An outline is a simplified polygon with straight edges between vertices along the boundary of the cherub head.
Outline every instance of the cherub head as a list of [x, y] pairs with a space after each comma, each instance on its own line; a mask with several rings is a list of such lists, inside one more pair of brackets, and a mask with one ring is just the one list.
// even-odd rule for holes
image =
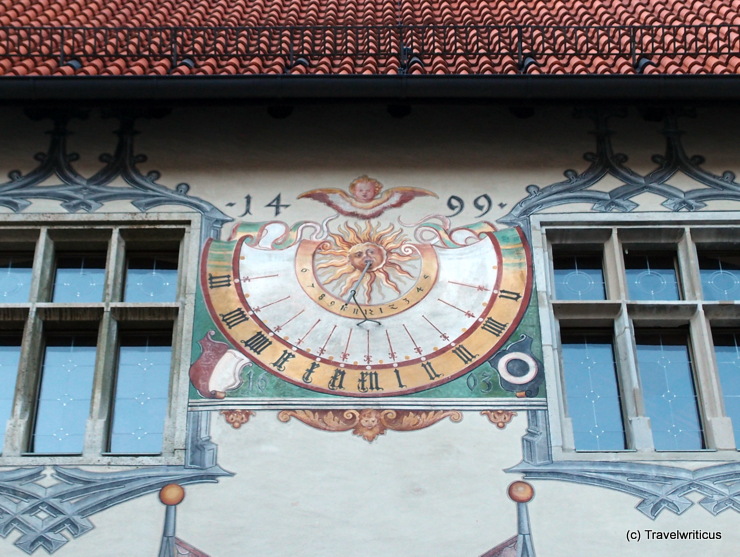
[[363, 203], [367, 203], [375, 199], [384, 186], [378, 181], [365, 175], [362, 175], [351, 182], [349, 189], [350, 193], [356, 201]]
[[377, 436], [385, 433], [386, 427], [381, 423], [379, 411], [374, 409], [363, 409], [358, 416], [358, 421], [355, 426], [353, 432], [356, 435], [360, 436], [369, 442], [372, 442]]
[[379, 411], [372, 409], [363, 409], [360, 414], [359, 420], [362, 427], [369, 429], [375, 428], [379, 422]]

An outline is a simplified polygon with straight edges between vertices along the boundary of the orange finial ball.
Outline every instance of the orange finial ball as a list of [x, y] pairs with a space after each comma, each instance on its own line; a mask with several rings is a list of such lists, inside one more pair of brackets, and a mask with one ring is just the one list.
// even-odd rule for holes
[[522, 481], [515, 481], [508, 487], [508, 496], [514, 501], [518, 503], [528, 503], [534, 496], [534, 489], [529, 483]]
[[159, 495], [160, 501], [164, 504], [170, 506], [178, 505], [185, 498], [185, 492], [184, 488], [177, 484], [172, 483], [166, 485], [160, 490]]

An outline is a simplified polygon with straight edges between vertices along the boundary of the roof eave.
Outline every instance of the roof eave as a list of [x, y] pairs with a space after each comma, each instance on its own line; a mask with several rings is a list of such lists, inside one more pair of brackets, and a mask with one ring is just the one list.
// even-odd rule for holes
[[147, 101], [173, 103], [195, 101], [240, 102], [244, 101], [295, 102], [306, 100], [370, 100], [396, 102], [454, 101], [549, 102], [555, 101], [578, 102], [584, 101], [733, 102], [740, 100], [740, 75], [726, 75], [486, 75], [466, 76], [462, 75], [432, 76], [399, 75], [305, 76], [286, 75], [279, 76], [0, 76], [0, 103], [42, 103], [58, 101], [90, 103], [99, 101], [116, 102]]

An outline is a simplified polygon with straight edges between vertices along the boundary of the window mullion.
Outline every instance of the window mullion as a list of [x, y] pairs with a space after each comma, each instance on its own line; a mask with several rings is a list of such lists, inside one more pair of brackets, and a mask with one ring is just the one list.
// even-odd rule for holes
[[171, 402], [168, 406], [165, 418], [164, 431], [162, 442], [162, 454], [173, 454], [176, 448], [180, 447], [184, 447], [184, 436], [179, 436], [174, 424], [178, 423], [177, 414], [187, 408], [187, 400], [182, 400], [178, 395], [182, 393], [187, 393], [187, 390], [183, 390], [182, 385], [177, 383], [175, 379], [179, 377], [180, 379], [188, 378], [187, 372], [178, 374], [173, 371], [178, 367], [185, 365], [184, 354], [181, 354], [177, 348], [182, 347], [182, 319], [180, 315], [173, 325], [172, 338], [172, 358], [169, 377], [169, 384], [168, 395]]
[[[710, 323], [701, 305], [690, 320], [690, 340], [696, 389], [700, 405], [700, 410], [704, 425], [706, 447], [714, 449], [735, 449], [735, 444], [731, 421], [725, 414], [714, 351], [706, 348], [713, 346]], [[678, 248], [679, 271], [684, 288], [685, 299], [700, 301], [703, 297], [698, 254], [692, 238], [691, 230], [687, 228]]]
[[106, 275], [103, 300], [105, 307], [98, 334], [96, 363], [90, 414], [87, 425], [84, 452], [85, 456], [98, 456], [106, 451], [109, 437], [109, 424], [112, 417], [111, 410], [117, 342], [117, 325], [110, 312], [110, 303], [119, 300], [124, 272], [124, 248], [119, 229], [115, 228], [112, 232], [106, 262]]
[[620, 300], [620, 309], [614, 323], [615, 350], [622, 397], [625, 427], [628, 447], [640, 451], [653, 451], [653, 441], [649, 420], [646, 416], [638, 375], [635, 353], [634, 330], [633, 325], [628, 314], [626, 300], [628, 299], [623, 250], [618, 233], [618, 229], [614, 228], [604, 247], [604, 262], [609, 298], [613, 300]]
[[84, 452], [84, 456], [95, 457], [105, 452], [107, 444], [109, 422], [111, 418], [111, 413], [110, 409], [112, 396], [113, 372], [115, 368], [116, 340], [116, 325], [109, 311], [105, 310], [100, 325], [97, 343], [97, 355], [94, 374], [90, 413], [86, 427]]
[[557, 409], [563, 425], [560, 438], [561, 439], [553, 438], [553, 445], [561, 445], [564, 450], [572, 451], [576, 449], [573, 419], [569, 410], [567, 395], [565, 388], [566, 383], [565, 372], [566, 372], [563, 360], [562, 334], [562, 329], [559, 322], [555, 320], [554, 327], [556, 330], [553, 339], [555, 349], [554, 353], [560, 356], [556, 367], [559, 371], [559, 376], [557, 384], [559, 385], [559, 395], [560, 403]]
[[612, 229], [611, 237], [605, 242], [603, 258], [604, 262], [604, 276], [607, 293], [607, 299], [614, 300], [621, 300], [626, 299], [626, 287], [624, 265], [621, 247], [616, 229]]
[[[187, 418], [189, 374], [191, 351], [190, 345], [187, 341], [193, 337], [193, 322], [195, 310], [194, 297], [197, 287], [197, 273], [191, 272], [191, 268], [196, 268], [199, 259], [200, 245], [193, 241], [193, 229], [185, 229], [180, 245], [178, 260], [179, 277], [178, 284], [177, 299], [179, 307], [177, 317], [173, 325], [172, 344], [172, 357], [169, 394], [171, 402], [166, 415], [162, 452], [166, 454], [173, 454], [178, 450], [185, 451], [186, 437], [185, 425]], [[196, 239], [200, 232], [196, 228]]]
[[43, 324], [35, 306], [36, 302], [48, 300], [54, 268], [54, 245], [48, 234], [48, 229], [44, 227], [40, 229], [34, 256], [33, 270], [29, 294], [31, 305], [24, 329], [22, 339], [19, 370], [11, 417], [6, 433], [3, 456], [20, 456], [28, 450], [34, 419], [40, 379], [41, 356], [43, 345]]
[[192, 273], [188, 272], [188, 265], [193, 264], [199, 264], [200, 246], [197, 242], [193, 242], [193, 230], [189, 229], [185, 229], [179, 246], [178, 255], [178, 268], [180, 275], [176, 297], [177, 301], [187, 300], [191, 301], [195, 295], [197, 286], [197, 273]]
[[104, 302], [116, 302], [122, 299], [123, 284], [125, 273], [125, 240], [121, 237], [120, 228], [116, 227], [112, 232], [110, 243], [107, 256], [106, 267], [107, 271], [104, 292]]
[[677, 250], [679, 279], [683, 287], [684, 300], [702, 300], [702, 289], [699, 271], [699, 263], [697, 251], [691, 237], [691, 233], [690, 229], [685, 229], [682, 239], [679, 241]]
[[713, 343], [710, 324], [700, 305], [699, 311], [690, 320], [690, 338], [692, 354], [694, 365], [695, 382], [705, 429], [705, 441], [708, 448], [717, 449], [735, 449], [735, 439], [731, 419], [726, 416], [719, 380], [716, 356], [713, 350], [707, 350]]
[[23, 333], [18, 377], [10, 422], [7, 428], [3, 450], [3, 456], [19, 456], [27, 452], [32, 431], [38, 393], [42, 349], [44, 344], [43, 339], [43, 324], [35, 309], [32, 306]]
[[[553, 261], [553, 253], [552, 244], [548, 241], [547, 232], [544, 228], [539, 233], [533, 232], [532, 236], [533, 254], [535, 258], [535, 283], [537, 290], [541, 321], [543, 325], [541, 329], [541, 341], [543, 348], [544, 371], [547, 383], [558, 385], [560, 389], [559, 395], [550, 406], [550, 411], [556, 413], [558, 420], [552, 420], [551, 441], [554, 448], [561, 448], [571, 451], [575, 449], [572, 421], [567, 414], [567, 400], [564, 387], [565, 383], [562, 362], [556, 364], [553, 360], [561, 354], [559, 324], [554, 317], [554, 311], [552, 303], [555, 284], [552, 266], [548, 262]], [[553, 370], [558, 370], [560, 377], [556, 380], [549, 377]], [[547, 252], [544, 260], [540, 254]]]
[[34, 257], [33, 270], [29, 299], [32, 304], [39, 302], [46, 302], [50, 298], [54, 273], [54, 261], [55, 255], [54, 242], [49, 236], [47, 228], [42, 228], [39, 232], [39, 237]]
[[644, 402], [639, 381], [636, 357], [636, 350], [633, 325], [627, 312], [627, 306], [623, 301], [621, 309], [614, 325], [615, 341], [615, 349], [617, 357], [617, 363], [624, 404], [625, 420], [629, 447], [639, 451], [652, 451], [654, 446], [649, 419], [646, 415]]

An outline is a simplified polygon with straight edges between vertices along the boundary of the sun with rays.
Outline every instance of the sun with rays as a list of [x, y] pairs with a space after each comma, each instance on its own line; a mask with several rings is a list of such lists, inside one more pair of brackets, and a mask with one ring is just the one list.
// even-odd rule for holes
[[344, 299], [354, 289], [357, 294], [364, 293], [365, 303], [373, 303], [373, 296], [377, 294], [384, 298], [391, 292], [400, 295], [406, 279], [414, 280], [412, 273], [418, 266], [419, 253], [408, 241], [402, 230], [395, 230], [392, 225], [382, 229], [366, 220], [364, 228], [359, 223], [355, 229], [348, 223], [338, 226], [339, 234], [330, 233], [329, 238], [318, 247], [316, 254], [316, 270], [323, 285], [328, 287]]

